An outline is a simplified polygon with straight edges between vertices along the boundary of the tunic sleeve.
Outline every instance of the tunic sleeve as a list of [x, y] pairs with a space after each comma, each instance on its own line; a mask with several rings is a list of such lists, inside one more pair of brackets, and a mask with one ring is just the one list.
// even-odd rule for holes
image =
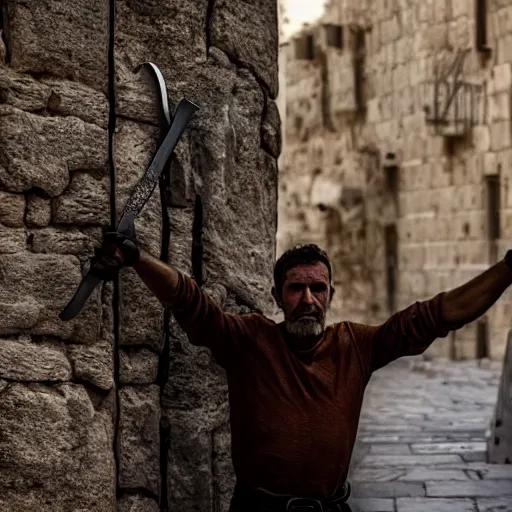
[[252, 315], [237, 315], [225, 312], [205, 293], [193, 279], [179, 272], [179, 283], [177, 292], [170, 306], [173, 314], [178, 324], [187, 335], [191, 344], [206, 347], [211, 350], [213, 356], [221, 366], [225, 367], [228, 360], [239, 349], [248, 332], [247, 324]]
[[401, 357], [420, 354], [424, 352], [432, 343], [435, 339], [445, 337], [455, 326], [448, 325], [442, 318], [441, 308], [444, 292], [428, 300], [414, 303], [405, 309], [394, 314], [383, 324], [376, 326], [348, 323], [348, 327], [351, 332], [353, 340], [359, 353], [361, 362], [368, 377], [374, 371]]

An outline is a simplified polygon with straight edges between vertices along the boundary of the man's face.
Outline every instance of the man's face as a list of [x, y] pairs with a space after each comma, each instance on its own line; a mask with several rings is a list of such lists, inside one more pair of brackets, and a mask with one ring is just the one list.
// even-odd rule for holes
[[333, 290], [330, 285], [328, 268], [323, 262], [317, 262], [313, 264], [297, 266], [287, 271], [279, 298], [274, 294], [284, 314], [286, 328], [290, 333], [300, 337], [320, 335], [324, 330], [326, 314], [331, 300]]

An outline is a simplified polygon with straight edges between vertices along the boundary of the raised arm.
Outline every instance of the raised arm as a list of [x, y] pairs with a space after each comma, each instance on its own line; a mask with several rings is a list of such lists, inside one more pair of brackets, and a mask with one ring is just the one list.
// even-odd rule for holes
[[419, 354], [425, 351], [435, 339], [445, 337], [450, 331], [455, 330], [477, 319], [489, 309], [512, 283], [512, 269], [502, 260], [465, 284], [449, 291], [443, 292], [428, 300], [415, 303], [391, 316], [387, 321], [378, 326], [373, 326], [349, 323], [348, 325], [360, 354], [362, 363], [368, 376], [374, 371], [400, 357]]
[[239, 349], [248, 332], [246, 325], [252, 315], [243, 317], [224, 312], [197, 284], [194, 280], [165, 263], [138, 248], [134, 242], [117, 233], [108, 233], [104, 239], [103, 244], [94, 264], [98, 274], [107, 279], [123, 266], [132, 266], [149, 289], [165, 307], [169, 307], [178, 323], [188, 336], [191, 343], [209, 348], [219, 364], [224, 366], [231, 355]]
[[512, 270], [505, 261], [500, 261], [481, 274], [464, 284], [456, 288], [445, 293], [442, 303], [442, 312], [443, 320], [451, 325], [460, 327], [477, 319], [489, 309], [512, 283]]

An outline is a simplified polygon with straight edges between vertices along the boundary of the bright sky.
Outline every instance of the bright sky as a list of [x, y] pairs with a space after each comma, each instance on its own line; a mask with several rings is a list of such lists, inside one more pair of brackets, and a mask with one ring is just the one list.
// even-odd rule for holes
[[284, 15], [289, 21], [289, 23], [283, 25], [284, 39], [288, 38], [292, 33], [300, 29], [304, 22], [310, 23], [322, 15], [324, 8], [325, 0], [283, 0], [283, 4], [285, 11]]

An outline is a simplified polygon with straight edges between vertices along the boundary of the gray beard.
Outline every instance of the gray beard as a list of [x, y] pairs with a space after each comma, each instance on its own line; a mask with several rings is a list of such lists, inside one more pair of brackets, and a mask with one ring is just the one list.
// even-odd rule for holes
[[320, 321], [307, 318], [300, 318], [292, 322], [288, 321], [285, 322], [285, 327], [288, 333], [295, 336], [300, 337], [320, 336], [324, 330], [324, 325]]

